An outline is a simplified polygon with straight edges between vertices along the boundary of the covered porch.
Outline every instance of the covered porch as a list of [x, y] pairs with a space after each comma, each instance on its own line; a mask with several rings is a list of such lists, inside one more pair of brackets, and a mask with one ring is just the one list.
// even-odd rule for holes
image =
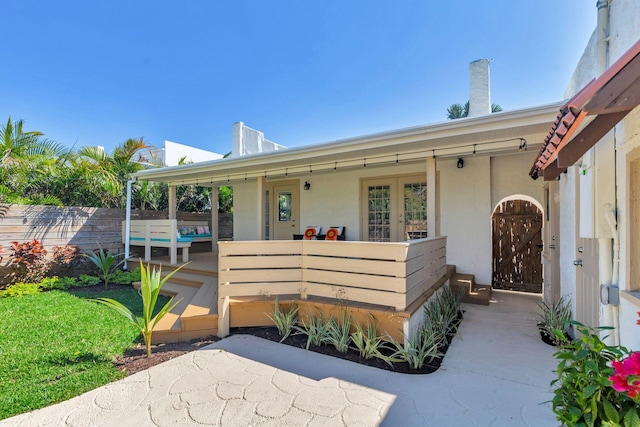
[[[325, 241], [263, 241], [219, 242], [219, 253], [192, 253], [189, 263], [170, 264], [170, 256], [153, 257], [149, 263], [162, 269], [165, 275], [181, 266], [179, 271], [165, 284], [164, 293], [175, 296], [181, 303], [154, 328], [154, 342], [177, 342], [210, 335], [227, 336], [233, 327], [265, 326], [273, 324], [266, 314], [273, 313], [275, 298], [285, 308], [295, 304], [299, 306], [301, 314], [319, 310], [326, 315], [338, 315], [343, 308], [352, 313], [357, 320], [366, 323], [372, 314], [381, 330], [385, 330], [397, 340], [401, 340], [421, 319], [423, 305], [440, 287], [447, 283], [455, 270], [446, 266], [446, 238], [440, 237], [393, 243]], [[136, 265], [137, 260], [130, 259], [130, 269]]]

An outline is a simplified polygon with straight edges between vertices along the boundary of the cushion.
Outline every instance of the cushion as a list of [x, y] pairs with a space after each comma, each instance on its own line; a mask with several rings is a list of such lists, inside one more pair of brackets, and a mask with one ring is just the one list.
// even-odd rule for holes
[[317, 226], [311, 226], [306, 228], [304, 233], [303, 235], [305, 240], [316, 240], [316, 236], [320, 233], [321, 227]]
[[196, 230], [195, 226], [184, 226], [179, 229], [180, 234], [183, 236], [195, 235], [196, 234]]
[[338, 228], [332, 227], [328, 229], [326, 233], [325, 240], [337, 240], [337, 239], [340, 234], [340, 230], [339, 232]]
[[338, 231], [338, 235], [341, 236], [344, 232], [344, 226], [332, 226], [329, 228], [333, 228], [337, 230]]

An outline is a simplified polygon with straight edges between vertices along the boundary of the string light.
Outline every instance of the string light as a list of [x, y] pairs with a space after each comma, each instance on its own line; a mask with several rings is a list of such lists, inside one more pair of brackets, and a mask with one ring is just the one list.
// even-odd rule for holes
[[366, 168], [367, 167], [366, 158], [364, 158], [364, 167]]
[[473, 147], [473, 156], [476, 156], [476, 144], [474, 144]]
[[336, 163], [335, 161], [333, 170], [336, 171], [337, 169], [337, 161]]
[[396, 165], [399, 163], [399, 156], [400, 155], [396, 154], [396, 163], [395, 161]]

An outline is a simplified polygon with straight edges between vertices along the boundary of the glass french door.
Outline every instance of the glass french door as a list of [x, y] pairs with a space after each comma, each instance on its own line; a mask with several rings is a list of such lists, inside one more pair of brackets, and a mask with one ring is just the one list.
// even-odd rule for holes
[[370, 241], [385, 242], [401, 241], [427, 237], [427, 190], [425, 176], [416, 176], [394, 177], [364, 180], [362, 189], [363, 195], [362, 199], [364, 203], [362, 223], [364, 240]]

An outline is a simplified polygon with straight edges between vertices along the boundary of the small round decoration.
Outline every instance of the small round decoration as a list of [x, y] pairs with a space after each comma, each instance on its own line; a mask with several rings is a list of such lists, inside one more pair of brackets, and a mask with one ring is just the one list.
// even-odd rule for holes
[[338, 234], [338, 230], [334, 228], [331, 228], [327, 231], [326, 236], [326, 240], [337, 240]]
[[304, 235], [306, 239], [310, 240], [315, 236], [316, 232], [315, 228], [308, 228], [307, 230], [306, 228]]

